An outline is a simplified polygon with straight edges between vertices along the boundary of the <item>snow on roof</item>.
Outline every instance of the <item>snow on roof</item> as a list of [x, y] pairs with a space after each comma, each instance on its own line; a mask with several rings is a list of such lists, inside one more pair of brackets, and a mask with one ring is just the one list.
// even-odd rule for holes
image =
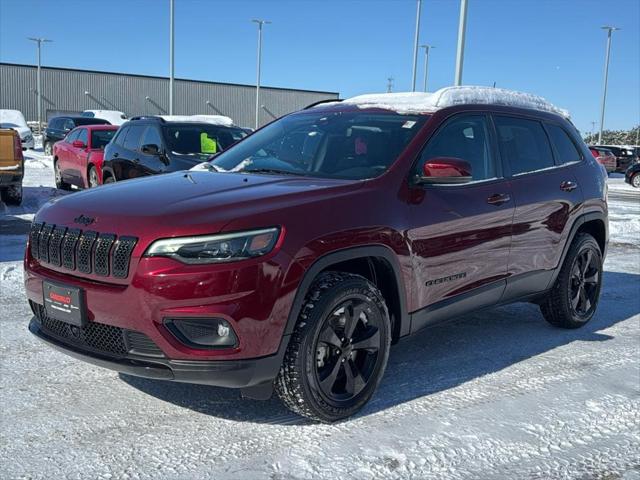
[[439, 109], [455, 105], [466, 104], [482, 104], [501, 105], [533, 109], [551, 112], [569, 118], [569, 112], [553, 105], [542, 97], [536, 95], [498, 88], [478, 86], [460, 86], [456, 87], [446, 87], [432, 93], [424, 92], [405, 92], [361, 95], [344, 100], [341, 104], [354, 105], [360, 108], [379, 108], [391, 110], [404, 114], [433, 112]]
[[208, 123], [216, 125], [225, 126], [233, 126], [234, 124], [232, 119], [228, 117], [220, 115], [160, 115], [160, 117], [167, 121], [182, 122], [197, 122]]
[[4, 123], [16, 125], [22, 127], [27, 127], [27, 125], [23, 115], [20, 111], [16, 110], [4, 109], [0, 109], [0, 123]]

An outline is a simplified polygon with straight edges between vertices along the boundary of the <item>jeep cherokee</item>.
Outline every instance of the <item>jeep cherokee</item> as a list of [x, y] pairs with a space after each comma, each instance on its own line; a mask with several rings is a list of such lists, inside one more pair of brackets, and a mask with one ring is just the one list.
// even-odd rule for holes
[[608, 236], [605, 174], [563, 112], [537, 96], [480, 87], [452, 87], [434, 93], [384, 94], [316, 105], [284, 117], [260, 129], [199, 168], [112, 185], [53, 200], [35, 215], [25, 255], [25, 287], [34, 315], [28, 328], [45, 342], [77, 358], [125, 373], [151, 378], [238, 388], [249, 398], [269, 398], [273, 389], [293, 412], [328, 423], [353, 415], [370, 399], [383, 376], [391, 344], [430, 325], [482, 308], [518, 301], [538, 303], [545, 319], [556, 327], [578, 328], [592, 319], [598, 303]]

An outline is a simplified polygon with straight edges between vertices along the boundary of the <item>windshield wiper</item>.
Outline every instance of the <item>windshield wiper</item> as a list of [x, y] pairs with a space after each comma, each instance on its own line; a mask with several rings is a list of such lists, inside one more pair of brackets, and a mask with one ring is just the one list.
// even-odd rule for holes
[[287, 175], [300, 176], [305, 174], [301, 172], [296, 172], [290, 171], [271, 168], [260, 168], [256, 169], [248, 169], [240, 170], [239, 173], [251, 173], [266, 174], [283, 175]]

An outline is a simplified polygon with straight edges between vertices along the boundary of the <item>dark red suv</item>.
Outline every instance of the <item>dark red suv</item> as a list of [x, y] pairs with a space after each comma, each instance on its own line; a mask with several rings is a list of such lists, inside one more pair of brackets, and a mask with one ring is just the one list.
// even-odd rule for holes
[[250, 398], [268, 398], [274, 389], [291, 410], [311, 418], [330, 422], [352, 415], [370, 399], [383, 375], [391, 344], [430, 325], [485, 307], [517, 301], [537, 302], [544, 316], [554, 327], [577, 328], [589, 321], [597, 308], [608, 236], [605, 174], [563, 112], [538, 97], [495, 89], [457, 87], [430, 94], [392, 94], [368, 96], [314, 106], [282, 118], [257, 131], [199, 168], [126, 182], [56, 199], [42, 208], [34, 220], [25, 257], [25, 284], [34, 315], [29, 330], [51, 345], [90, 363], [145, 377], [239, 388]]

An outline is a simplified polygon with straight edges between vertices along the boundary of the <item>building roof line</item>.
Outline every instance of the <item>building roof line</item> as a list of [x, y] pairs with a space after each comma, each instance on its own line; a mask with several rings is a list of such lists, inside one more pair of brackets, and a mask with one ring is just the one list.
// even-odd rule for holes
[[[66, 67], [60, 67], [42, 66], [42, 70], [58, 70], [83, 73], [123, 76], [152, 79], [165, 80], [169, 81], [169, 77], [117, 72], [81, 69]], [[221, 82], [217, 82], [202, 80], [175, 78], [176, 81], [214, 85], [226, 85], [231, 86], [255, 88], [255, 85], [248, 84]], [[339, 96], [339, 92], [335, 92], [315, 90], [300, 89], [283, 87], [274, 87], [261, 85], [260, 88], [264, 89], [299, 92], [325, 94]], [[38, 68], [33, 64], [27, 64], [4, 62], [0, 62], [0, 66], [12, 66], [17, 67]]]

